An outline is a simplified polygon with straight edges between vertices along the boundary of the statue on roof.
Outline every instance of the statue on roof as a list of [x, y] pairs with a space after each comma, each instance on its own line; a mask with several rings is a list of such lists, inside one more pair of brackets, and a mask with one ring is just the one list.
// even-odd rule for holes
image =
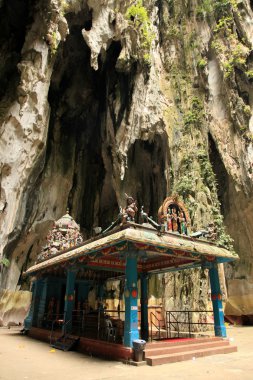
[[122, 221], [123, 224], [128, 221], [130, 221], [134, 222], [135, 220], [135, 216], [138, 210], [136, 203], [136, 201], [133, 197], [128, 195], [125, 192], [126, 200], [126, 206], [123, 210], [123, 214]]

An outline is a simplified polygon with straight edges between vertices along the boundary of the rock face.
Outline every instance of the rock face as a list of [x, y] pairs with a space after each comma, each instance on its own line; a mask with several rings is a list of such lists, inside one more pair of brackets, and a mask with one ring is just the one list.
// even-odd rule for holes
[[[252, 259], [253, 251], [253, 195], [253, 154], [252, 81], [253, 77], [252, 44], [253, 15], [250, 2], [246, 0], [237, 1], [221, 0], [210, 1], [190, 0], [147, 0], [132, 2], [125, 0], [82, 1], [72, 0], [23, 1], [12, 0], [0, 2], [0, 19], [4, 26], [1, 44], [0, 78], [1, 158], [0, 196], [1, 254], [10, 260], [10, 267], [1, 269], [1, 287], [15, 290], [17, 283], [25, 287], [20, 275], [35, 259], [52, 221], [61, 216], [67, 207], [80, 225], [84, 236], [90, 236], [94, 226], [106, 227], [118, 213], [118, 207], [124, 204], [124, 193], [132, 194], [153, 217], [166, 195], [178, 192], [189, 208], [193, 226], [197, 229], [213, 221], [219, 230], [219, 242], [228, 246], [231, 242], [226, 230], [234, 240], [234, 246], [241, 258], [239, 264], [225, 268], [228, 280], [251, 282], [253, 275]], [[208, 297], [206, 273], [198, 272], [165, 277], [168, 293], [163, 295], [169, 302], [169, 307], [188, 305], [192, 283], [200, 285], [192, 293], [192, 305], [206, 306]], [[171, 289], [179, 284], [183, 291], [173, 298]]]

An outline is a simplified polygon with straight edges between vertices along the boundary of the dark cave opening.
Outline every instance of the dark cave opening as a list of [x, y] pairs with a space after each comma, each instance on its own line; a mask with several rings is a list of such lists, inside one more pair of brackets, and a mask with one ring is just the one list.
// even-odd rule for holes
[[209, 154], [210, 162], [212, 166], [217, 182], [217, 191], [218, 199], [220, 203], [221, 212], [223, 216], [228, 212], [229, 206], [228, 200], [229, 182], [229, 177], [219, 153], [211, 134], [208, 135], [209, 149]]
[[168, 144], [167, 137], [164, 133], [163, 135], [155, 135], [153, 141], [144, 141], [138, 140], [130, 147], [128, 154], [128, 167], [125, 180], [126, 184], [126, 188], [135, 190], [135, 194], [131, 194], [136, 197], [139, 211], [140, 211], [142, 204], [147, 212], [157, 220], [157, 215], [158, 209], [166, 195], [167, 189], [167, 183], [165, 175], [166, 166], [167, 148]]
[[28, 25], [32, 22], [32, 14], [34, 3], [30, 0], [10, 0], [4, 1], [0, 9], [0, 23], [1, 27], [0, 42], [1, 51], [0, 70], [0, 101], [5, 97], [11, 100], [15, 95], [16, 87], [18, 83], [20, 75], [18, 71], [17, 65], [21, 57], [21, 51], [23, 46]]
[[[107, 227], [118, 212], [118, 207], [116, 195], [112, 180], [112, 173], [107, 173], [104, 160], [112, 167], [112, 155], [111, 142], [107, 140], [107, 124], [111, 122], [114, 133], [118, 129], [131, 101], [131, 94], [133, 87], [135, 67], [127, 74], [117, 72], [115, 68], [116, 62], [121, 50], [121, 44], [114, 40], [104, 55], [99, 56], [99, 68], [96, 72], [90, 65], [90, 51], [81, 34], [84, 22], [84, 13], [82, 13], [82, 22], [80, 22], [80, 15], [71, 15], [69, 20], [70, 26], [70, 33], [58, 53], [53, 73], [49, 94], [49, 101], [51, 110], [46, 159], [46, 166], [52, 166], [53, 159], [56, 175], [69, 176], [72, 169], [72, 187], [68, 196], [68, 205], [71, 213], [88, 235], [92, 234], [94, 224]], [[117, 96], [120, 101], [119, 109], [115, 112], [115, 100]], [[86, 11], [86, 19], [89, 23], [89, 15]], [[106, 159], [102, 154], [106, 150]]]

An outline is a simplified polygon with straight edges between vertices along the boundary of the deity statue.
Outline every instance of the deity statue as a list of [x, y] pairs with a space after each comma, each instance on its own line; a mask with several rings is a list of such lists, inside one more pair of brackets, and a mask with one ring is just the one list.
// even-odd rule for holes
[[123, 216], [122, 223], [124, 223], [128, 221], [135, 221], [135, 216], [138, 209], [136, 205], [136, 201], [132, 198], [134, 197], [129, 196], [126, 194], [125, 193], [126, 197], [126, 208], [123, 209]]
[[178, 232], [178, 215], [177, 211], [175, 207], [173, 207], [172, 210], [171, 219], [172, 217], [172, 228], [173, 232]]
[[170, 208], [168, 208], [167, 219], [167, 231], [172, 232], [172, 212]]
[[207, 233], [205, 237], [213, 241], [215, 241], [217, 239], [217, 235], [216, 228], [214, 224], [215, 223], [209, 223], [207, 228], [208, 234]]
[[180, 225], [181, 234], [182, 234], [186, 235], [187, 233], [186, 221], [183, 211], [181, 211], [179, 215], [179, 219]]

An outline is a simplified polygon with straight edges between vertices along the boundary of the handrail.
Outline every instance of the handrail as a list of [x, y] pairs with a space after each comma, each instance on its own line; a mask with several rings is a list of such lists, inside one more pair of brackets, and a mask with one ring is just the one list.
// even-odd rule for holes
[[50, 340], [50, 345], [52, 345], [52, 340], [54, 328], [55, 323], [57, 322], [60, 323], [58, 322], [63, 322], [64, 320], [64, 314], [54, 314], [58, 316], [62, 315], [63, 317], [63, 319], [59, 319], [59, 318], [53, 320], [52, 323], [51, 327]]
[[[166, 322], [167, 338], [169, 338], [170, 337], [171, 339], [171, 326], [174, 327], [175, 331], [177, 331], [178, 332], [178, 336], [179, 338], [179, 323], [177, 319], [174, 314], [171, 313], [173, 312], [167, 311], [166, 312]], [[174, 318], [174, 321], [171, 321], [171, 317]], [[169, 337], [168, 334], [168, 325], [169, 327]], [[176, 322], [176, 328], [175, 326], [174, 322], [175, 324]], [[168, 319], [168, 315], [169, 317], [169, 322]]]
[[[150, 312], [150, 316], [151, 330], [151, 342], [153, 339], [153, 331], [152, 326], [154, 326], [158, 331], [159, 341], [161, 338], [161, 328], [160, 324], [161, 320], [158, 319], [156, 315], [152, 312]], [[156, 325], [153, 321], [153, 316], [158, 323], [158, 325]]]
[[[214, 323], [203, 321], [199, 322], [193, 322], [192, 319], [192, 313], [210, 313], [214, 314], [212, 310], [175, 310], [171, 311], [166, 311], [166, 322], [167, 338], [170, 336], [171, 339], [171, 327], [174, 327], [177, 332], [179, 337], [180, 332], [179, 327], [179, 325], [187, 325], [188, 327], [188, 334], [190, 338], [192, 333], [192, 328], [190, 328], [194, 325], [212, 325], [212, 327]], [[174, 313], [186, 314], [186, 317], [184, 321], [178, 320]], [[174, 322], [175, 323], [176, 322], [177, 327], [175, 328]], [[171, 320], [173, 317], [174, 321]]]

